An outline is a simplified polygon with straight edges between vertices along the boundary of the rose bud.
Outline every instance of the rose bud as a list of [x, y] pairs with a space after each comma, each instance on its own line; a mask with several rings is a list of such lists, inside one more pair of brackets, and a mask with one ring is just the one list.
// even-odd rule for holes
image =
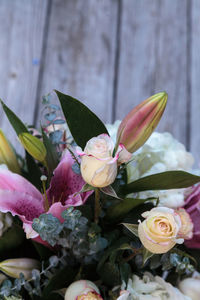
[[180, 282], [178, 288], [179, 286], [180, 291], [185, 295], [191, 298], [188, 299], [195, 300], [199, 300], [200, 298], [200, 288], [199, 290], [200, 282], [200, 278], [186, 278]]
[[161, 92], [152, 96], [144, 101], [138, 105], [131, 111], [128, 114], [122, 121], [119, 127], [117, 135], [117, 146], [121, 143], [125, 146], [128, 151], [132, 153], [142, 146], [152, 133], [158, 124], [166, 106], [168, 96], [166, 92]]
[[5, 136], [2, 130], [0, 128], [0, 164], [6, 164], [10, 171], [14, 172], [15, 173], [20, 173], [20, 168], [18, 163], [17, 158], [13, 150]]
[[142, 216], [146, 219], [139, 224], [138, 229], [139, 238], [146, 249], [153, 253], [162, 254], [160, 253], [165, 253], [175, 246], [176, 243], [183, 243], [184, 239], [178, 239], [178, 233], [181, 227], [181, 219], [179, 215], [172, 209], [165, 207], [157, 207], [149, 211], [143, 213]]
[[103, 299], [100, 294], [100, 292], [96, 285], [92, 282], [87, 280], [80, 280], [71, 284], [67, 289], [65, 295], [65, 300], [103, 300]]
[[113, 183], [117, 175], [117, 168], [118, 164], [123, 163], [131, 159], [131, 154], [126, 150], [122, 144], [120, 144], [114, 157], [112, 156], [114, 149], [114, 144], [111, 138], [106, 134], [102, 134], [93, 138], [88, 141], [85, 147], [84, 152], [77, 146], [77, 154], [81, 156], [81, 173], [83, 178], [86, 182], [92, 186], [97, 187], [104, 187], [109, 185]]
[[17, 258], [15, 259], [10, 259], [0, 262], [0, 270], [7, 275], [14, 278], [18, 278], [20, 277], [20, 273], [23, 273], [25, 279], [30, 279], [32, 276], [32, 270], [35, 269], [39, 269], [40, 264], [38, 260], [27, 258]]
[[181, 208], [180, 208], [176, 210], [176, 213], [180, 216], [181, 222], [181, 227], [178, 233], [178, 237], [182, 238], [188, 240], [186, 239], [191, 239], [193, 236], [193, 227], [194, 227], [191, 219], [190, 216], [185, 209]]

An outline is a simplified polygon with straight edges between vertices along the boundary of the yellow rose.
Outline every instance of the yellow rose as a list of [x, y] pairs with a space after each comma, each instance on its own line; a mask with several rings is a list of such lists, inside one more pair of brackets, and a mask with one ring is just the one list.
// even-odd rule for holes
[[181, 227], [178, 233], [178, 237], [185, 239], [191, 239], [193, 236], [193, 227], [194, 227], [191, 219], [190, 216], [185, 209], [181, 208], [180, 208], [175, 212], [180, 216], [181, 222]]
[[165, 207], [158, 207], [151, 210], [142, 214], [142, 216], [146, 219], [142, 222], [140, 222], [138, 229], [139, 238], [146, 249], [153, 253], [161, 254], [166, 252], [173, 248], [176, 243], [183, 243], [184, 239], [178, 239], [178, 233], [181, 227], [181, 220], [179, 215], [172, 209]]
[[113, 183], [117, 175], [117, 170], [118, 164], [128, 161], [131, 157], [131, 154], [126, 150], [122, 144], [120, 144], [114, 157], [112, 156], [114, 148], [113, 140], [106, 134], [102, 134], [93, 138], [88, 141], [85, 147], [84, 152], [77, 146], [77, 152], [81, 157], [81, 173], [84, 180], [89, 184], [95, 187], [104, 187], [109, 185]]
[[87, 280], [80, 280], [73, 283], [67, 288], [65, 296], [65, 300], [103, 300], [100, 294], [99, 290], [96, 285], [92, 282]]

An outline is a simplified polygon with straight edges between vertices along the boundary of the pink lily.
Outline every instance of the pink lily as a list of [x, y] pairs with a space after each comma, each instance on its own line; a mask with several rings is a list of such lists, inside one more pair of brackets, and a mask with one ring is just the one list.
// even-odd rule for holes
[[57, 167], [54, 171], [54, 175], [51, 180], [49, 189], [47, 191], [48, 204], [49, 208], [45, 210], [44, 198], [41, 192], [23, 177], [8, 170], [4, 169], [0, 169], [0, 211], [5, 213], [10, 212], [13, 216], [17, 215], [22, 221], [24, 230], [26, 234], [27, 238], [31, 238], [40, 243], [44, 243], [37, 232], [32, 229], [32, 225], [33, 219], [38, 217], [43, 213], [50, 213], [61, 221], [64, 221], [61, 216], [62, 211], [71, 206], [79, 206], [84, 204], [89, 196], [91, 195], [92, 191], [79, 194], [74, 194], [79, 192], [85, 183], [81, 176], [73, 172], [72, 167], [74, 162], [69, 151], [66, 151]]

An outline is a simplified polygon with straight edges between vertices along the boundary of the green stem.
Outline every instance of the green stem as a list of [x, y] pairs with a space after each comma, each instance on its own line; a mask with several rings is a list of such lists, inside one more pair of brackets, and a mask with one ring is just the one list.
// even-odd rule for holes
[[97, 187], [95, 190], [95, 208], [94, 217], [94, 221], [97, 225], [99, 219], [100, 209], [101, 211], [100, 202], [100, 191]]

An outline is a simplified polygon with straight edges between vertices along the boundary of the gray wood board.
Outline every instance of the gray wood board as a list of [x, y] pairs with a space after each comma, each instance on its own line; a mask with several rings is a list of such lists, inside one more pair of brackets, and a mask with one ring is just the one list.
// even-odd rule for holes
[[[44, 29], [47, 10], [47, 0], [42, 1], [38, 0], [31, 1], [23, 0], [17, 1], [5, 0], [1, 0], [0, 5], [0, 73], [0, 96], [5, 102], [24, 122], [33, 123], [34, 119], [35, 103], [37, 90], [39, 67], [40, 69]], [[19, 145], [14, 132], [9, 124], [5, 115], [0, 107], [0, 126], [5, 130], [6, 134], [14, 145]]]
[[191, 37], [190, 41], [191, 45], [191, 49], [190, 56], [191, 54], [190, 67], [190, 81], [191, 79], [190, 88], [191, 90], [190, 97], [188, 100], [191, 106], [187, 108], [190, 109], [190, 151], [194, 154], [196, 161], [196, 165], [200, 168], [200, 0], [193, 0], [191, 10]]
[[[104, 121], [111, 121], [112, 115], [113, 87], [115, 56], [117, 19], [118, 1], [112, 0], [89, 0], [85, 1], [79, 0], [53, 0], [50, 18], [49, 30], [47, 40], [45, 62], [42, 75], [39, 93], [40, 97], [53, 89], [56, 89], [65, 93], [73, 96], [81, 100], [87, 105]], [[38, 104], [38, 113], [37, 124], [40, 120], [40, 107]]]
[[187, 54], [187, 9], [185, 0], [166, 0], [162, 1], [156, 0], [144, 0], [140, 1], [134, 0], [123, 0], [122, 5], [120, 51], [117, 98], [116, 117], [120, 119], [133, 107], [141, 101], [152, 94], [166, 89], [169, 95], [169, 100], [165, 114], [159, 126], [159, 130], [164, 131], [169, 131], [174, 134], [176, 138], [185, 143], [186, 142], [187, 122], [186, 114], [187, 102], [187, 84], [186, 80]]

